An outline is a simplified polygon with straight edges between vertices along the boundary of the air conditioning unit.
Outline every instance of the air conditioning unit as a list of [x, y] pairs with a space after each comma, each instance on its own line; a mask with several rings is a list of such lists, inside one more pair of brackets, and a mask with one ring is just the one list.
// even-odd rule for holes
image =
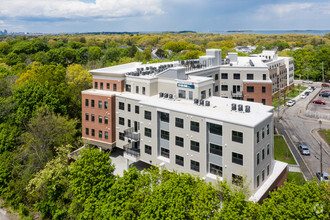
[[242, 104], [238, 104], [238, 110], [239, 112], [243, 112], [243, 105]]
[[164, 96], [164, 98], [168, 98], [168, 93], [165, 93]]
[[194, 104], [198, 104], [198, 99], [196, 97], [194, 100]]
[[208, 106], [210, 106], [210, 101], [205, 101], [205, 105]]
[[204, 106], [204, 100], [202, 98], [200, 101], [200, 105]]
[[250, 107], [251, 106], [247, 105], [245, 107], [245, 112], [249, 113], [250, 111]]
[[237, 109], [237, 105], [234, 103], [231, 104], [231, 109], [232, 111], [236, 111]]
[[169, 99], [173, 99], [173, 94], [169, 94]]
[[164, 95], [161, 91], [159, 94], [159, 98], [162, 98]]

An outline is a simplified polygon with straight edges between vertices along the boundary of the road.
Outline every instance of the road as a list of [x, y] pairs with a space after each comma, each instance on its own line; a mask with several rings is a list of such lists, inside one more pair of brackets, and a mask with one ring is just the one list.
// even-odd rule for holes
[[[315, 99], [319, 99], [330, 100], [330, 98], [320, 98], [317, 94], [320, 89], [320, 84], [314, 83], [314, 86], [319, 87], [309, 95], [306, 99], [302, 99], [298, 100], [294, 106], [290, 107], [283, 107], [280, 113], [280, 124], [278, 125], [280, 132], [288, 138], [289, 146], [302, 170], [306, 179], [310, 180], [315, 176], [315, 172], [320, 170], [320, 147], [319, 142], [322, 141], [323, 150], [323, 170], [325, 171], [330, 169], [330, 149], [328, 145], [318, 136], [316, 131], [319, 129], [320, 125], [318, 119], [305, 117], [304, 114], [304, 109], [307, 103], [312, 100], [315, 95]], [[305, 156], [301, 155], [297, 148], [297, 144], [303, 144], [308, 146], [310, 150], [311, 156]], [[328, 106], [330, 106], [330, 101], [325, 106], [321, 105], [311, 104], [307, 107], [314, 111], [318, 111], [322, 112], [327, 111]], [[322, 129], [330, 129], [330, 121], [326, 120], [322, 120]]]

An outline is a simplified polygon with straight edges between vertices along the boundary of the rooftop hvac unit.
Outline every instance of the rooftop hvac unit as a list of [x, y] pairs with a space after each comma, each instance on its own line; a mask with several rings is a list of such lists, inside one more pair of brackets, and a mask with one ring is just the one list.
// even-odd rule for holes
[[145, 68], [141, 68], [141, 71], [145, 70], [143, 69]]
[[146, 70], [149, 70], [149, 67], [146, 67]]
[[238, 104], [238, 110], [239, 112], [243, 112], [243, 105], [242, 104]]
[[200, 105], [204, 106], [204, 100], [202, 98], [200, 101]]
[[208, 106], [210, 106], [210, 101], [205, 101], [205, 105]]
[[234, 103], [231, 104], [231, 109], [232, 111], [236, 111], [237, 108], [235, 107], [238, 106]]
[[194, 100], [194, 104], [198, 104], [198, 99], [196, 97]]
[[159, 94], [159, 98], [162, 98], [164, 95], [161, 91]]
[[165, 93], [164, 96], [164, 98], [168, 98], [168, 93]]
[[173, 99], [173, 94], [169, 94], [169, 99]]
[[245, 107], [245, 112], [249, 113], [250, 111], [250, 107], [251, 106], [247, 105]]

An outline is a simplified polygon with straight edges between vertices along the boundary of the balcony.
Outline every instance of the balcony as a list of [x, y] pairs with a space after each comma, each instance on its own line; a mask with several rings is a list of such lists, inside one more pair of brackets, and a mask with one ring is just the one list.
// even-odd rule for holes
[[129, 128], [125, 130], [124, 131], [124, 137], [128, 138], [130, 140], [135, 141], [135, 142], [140, 140], [140, 133], [134, 132], [134, 130], [132, 126], [131, 128]]
[[236, 97], [241, 98], [243, 97], [243, 92], [235, 92], [237, 93], [231, 92], [232, 97]]
[[124, 146], [124, 150], [125, 150], [123, 155], [124, 157], [125, 158], [131, 161], [135, 162], [139, 161], [140, 157], [140, 149], [132, 148], [132, 143], [130, 143]]

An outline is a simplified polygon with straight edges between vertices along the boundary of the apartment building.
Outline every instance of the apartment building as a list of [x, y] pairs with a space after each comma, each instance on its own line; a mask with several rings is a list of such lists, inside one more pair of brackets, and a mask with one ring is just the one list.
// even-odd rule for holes
[[[209, 50], [207, 55], [202, 57], [197, 61], [173, 62], [153, 64], [130, 63], [91, 71], [93, 75], [93, 89], [82, 91], [82, 116], [83, 139], [88, 143], [106, 149], [120, 148], [124, 150], [124, 157], [131, 162], [142, 161], [146, 163], [200, 176], [207, 181], [214, 183], [218, 180], [227, 179], [230, 183], [238, 184], [245, 178], [253, 195], [250, 199], [260, 201], [267, 196], [269, 191], [281, 185], [286, 178], [286, 170], [287, 164], [274, 160], [273, 144], [273, 107], [256, 103], [224, 98], [215, 96], [215, 78], [219, 71], [221, 59], [221, 50]], [[207, 77], [197, 75], [208, 75]]]

